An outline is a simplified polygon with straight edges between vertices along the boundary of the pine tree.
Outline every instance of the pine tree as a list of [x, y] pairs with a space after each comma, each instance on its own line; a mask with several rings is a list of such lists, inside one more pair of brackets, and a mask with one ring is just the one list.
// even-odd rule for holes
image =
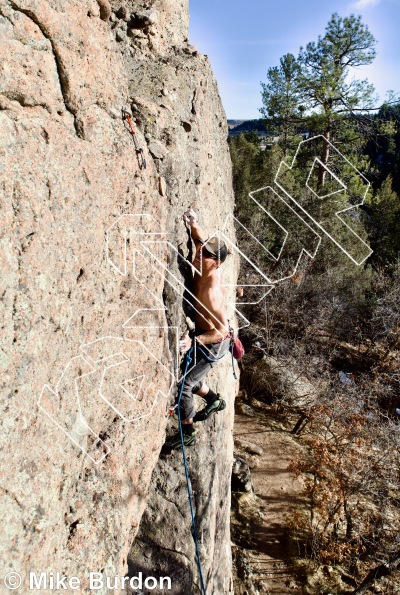
[[[360, 16], [353, 15], [343, 18], [334, 13], [327, 25], [324, 36], [319, 36], [317, 42], [309, 42], [305, 48], [301, 48], [297, 59], [291, 54], [287, 54], [281, 58], [279, 67], [269, 68], [268, 73], [268, 82], [262, 84], [263, 115], [280, 126], [285, 152], [296, 130], [302, 127], [324, 136], [325, 140], [321, 151], [320, 160], [326, 166], [330, 156], [330, 144], [334, 139], [336, 131], [348, 127], [348, 121], [344, 117], [373, 109], [375, 99], [373, 86], [365, 80], [350, 79], [351, 71], [356, 67], [369, 64], [374, 60], [376, 41], [366, 25], [362, 23]], [[319, 186], [325, 184], [325, 169], [321, 166], [319, 176]]]
[[294, 134], [295, 128], [302, 120], [303, 107], [299, 104], [301, 103], [299, 82], [300, 78], [300, 65], [292, 54], [288, 53], [280, 59], [280, 66], [269, 68], [267, 74], [268, 84], [261, 83], [263, 89], [262, 98], [264, 106], [260, 111], [267, 121], [268, 125], [272, 125], [282, 133], [284, 150], [286, 154], [289, 144], [289, 139]]
[[[329, 157], [329, 142], [332, 138], [336, 123], [342, 116], [372, 109], [374, 104], [374, 87], [365, 80], [350, 79], [351, 69], [359, 66], [371, 64], [376, 54], [374, 47], [376, 42], [368, 27], [361, 22], [361, 17], [353, 15], [343, 18], [334, 12], [327, 26], [323, 37], [319, 36], [318, 41], [308, 43], [305, 49], [301, 47], [298, 60], [301, 66], [300, 84], [302, 96], [308, 111], [320, 118], [318, 124], [325, 140], [321, 157], [322, 164], [327, 164]], [[324, 173], [321, 167], [320, 184], [324, 184]]]

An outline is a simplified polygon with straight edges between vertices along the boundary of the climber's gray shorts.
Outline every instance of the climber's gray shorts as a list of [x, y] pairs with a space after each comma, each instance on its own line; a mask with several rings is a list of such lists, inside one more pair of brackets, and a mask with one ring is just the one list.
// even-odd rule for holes
[[[205, 355], [209, 353], [210, 357], [221, 358], [229, 351], [230, 339], [228, 338], [221, 342], [214, 343], [204, 346], [200, 348], [206, 352], [204, 354], [196, 343], [196, 357], [192, 354], [193, 360], [189, 367], [189, 371], [186, 376], [185, 382], [180, 404], [181, 420], [193, 418], [196, 412], [194, 404], [193, 394], [197, 392], [203, 386], [203, 381], [207, 374], [218, 362], [212, 362], [208, 361]], [[178, 387], [176, 402], [178, 402], [181, 384]]]

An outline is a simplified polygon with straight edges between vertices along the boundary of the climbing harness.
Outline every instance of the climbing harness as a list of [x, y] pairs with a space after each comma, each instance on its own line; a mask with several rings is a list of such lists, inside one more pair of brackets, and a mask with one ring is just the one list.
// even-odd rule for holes
[[190, 487], [190, 482], [186, 457], [183, 434], [181, 420], [180, 407], [180, 403], [183, 392], [184, 386], [189, 365], [192, 361], [191, 355], [193, 351], [193, 347], [186, 353], [185, 360], [185, 369], [181, 383], [179, 397], [177, 406], [179, 429], [181, 441], [181, 445], [184, 464], [187, 487], [192, 523], [192, 528], [195, 545], [198, 566], [201, 583], [201, 589], [202, 595], [206, 595], [206, 589], [203, 577], [201, 561], [199, 550], [197, 531], [195, 521], [192, 498]]
[[226, 351], [222, 356], [216, 357], [215, 357], [212, 355], [207, 351], [206, 351], [201, 347], [199, 343], [197, 343], [197, 348], [203, 355], [207, 362], [208, 361], [210, 363], [215, 363], [221, 360], [226, 355]]
[[144, 155], [143, 148], [139, 144], [136, 134], [133, 127], [132, 116], [125, 108], [122, 108], [122, 118], [124, 122], [127, 122], [129, 128], [129, 132], [130, 132], [132, 136], [135, 149], [139, 164], [140, 169], [146, 169], [147, 165]]
[[[229, 351], [231, 352], [232, 360], [232, 369], [235, 380], [237, 380], [237, 377], [234, 364], [234, 359], [239, 360], [244, 356], [245, 352], [243, 345], [239, 338], [237, 336], [235, 337], [233, 329], [229, 326], [230, 332], [226, 338], [230, 337]], [[215, 363], [221, 360], [227, 354], [225, 353], [219, 357], [215, 357], [201, 347], [199, 343], [197, 343], [197, 348], [203, 355], [206, 360], [210, 363]]]

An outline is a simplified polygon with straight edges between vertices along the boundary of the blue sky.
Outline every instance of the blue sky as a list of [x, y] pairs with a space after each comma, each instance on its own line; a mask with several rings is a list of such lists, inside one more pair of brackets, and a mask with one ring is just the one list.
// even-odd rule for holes
[[228, 118], [249, 119], [261, 117], [258, 108], [262, 106], [260, 81], [266, 81], [266, 74], [269, 67], [278, 65], [281, 56], [289, 52], [297, 56], [299, 47], [322, 36], [333, 11], [344, 17], [352, 13], [360, 14], [377, 41], [377, 57], [371, 65], [357, 69], [353, 74], [359, 78], [366, 78], [376, 86], [381, 102], [389, 89], [400, 92], [400, 0], [189, 0], [190, 20], [190, 41], [201, 52], [208, 55], [217, 80], [221, 97]]

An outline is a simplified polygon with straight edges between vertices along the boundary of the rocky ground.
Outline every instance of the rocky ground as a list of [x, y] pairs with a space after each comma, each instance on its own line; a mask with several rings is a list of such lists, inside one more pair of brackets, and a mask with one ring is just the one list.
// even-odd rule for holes
[[295, 509], [306, 505], [302, 481], [294, 479], [288, 468], [290, 462], [294, 459], [301, 448], [296, 440], [271, 411], [270, 407], [263, 403], [254, 399], [249, 402], [246, 398], [246, 393], [240, 392], [236, 407], [234, 433], [235, 453], [236, 457], [246, 461], [249, 467], [250, 475], [242, 484], [236, 487], [242, 492], [236, 492], [233, 484], [232, 536], [234, 544], [233, 551], [236, 570], [235, 592], [239, 595], [263, 593], [263, 594], [286, 595], [290, 593], [303, 593], [301, 578], [297, 576], [295, 563], [298, 553], [295, 544], [290, 539], [287, 522]]

